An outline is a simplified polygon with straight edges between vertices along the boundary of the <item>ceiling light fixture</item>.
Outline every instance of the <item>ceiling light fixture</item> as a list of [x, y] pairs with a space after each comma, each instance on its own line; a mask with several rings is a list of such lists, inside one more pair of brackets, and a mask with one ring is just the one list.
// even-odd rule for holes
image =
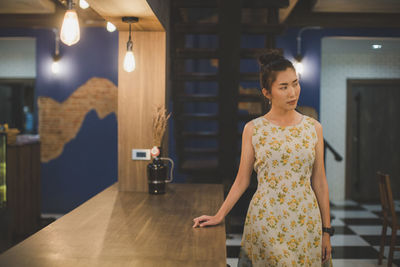
[[80, 33], [78, 17], [76, 11], [73, 9], [73, 5], [72, 0], [67, 0], [67, 8], [68, 8], [65, 14], [63, 22], [61, 29], [60, 37], [62, 42], [67, 45], [70, 46], [75, 44], [79, 41], [80, 37]]
[[112, 23], [111, 22], [107, 22], [107, 27], [106, 25], [107, 31], [112, 32], [114, 32], [116, 30], [116, 26]]
[[310, 26], [312, 27], [307, 27], [301, 28], [297, 36], [297, 54], [295, 57], [294, 68], [295, 66], [296, 71], [300, 77], [303, 73], [304, 71], [303, 62], [302, 64], [303, 56], [301, 52], [301, 37], [302, 33], [306, 30], [318, 29], [322, 29], [322, 27], [318, 26]]
[[378, 44], [373, 44], [372, 47], [374, 49], [381, 49], [382, 47], [382, 45]]
[[135, 61], [135, 59], [132, 48], [133, 48], [133, 43], [131, 37], [131, 24], [137, 22], [138, 22], [139, 19], [136, 17], [122, 17], [122, 21], [129, 24], [129, 38], [127, 44], [127, 51], [125, 55], [124, 61], [124, 65], [123, 66], [125, 71], [130, 72], [134, 71], [136, 66]]
[[83, 0], [79, 0], [79, 4], [80, 8], [85, 9], [86, 9], [90, 6], [87, 1]]

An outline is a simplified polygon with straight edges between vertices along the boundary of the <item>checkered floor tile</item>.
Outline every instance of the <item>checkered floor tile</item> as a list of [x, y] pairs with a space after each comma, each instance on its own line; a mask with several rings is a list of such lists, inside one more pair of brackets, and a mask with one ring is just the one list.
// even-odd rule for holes
[[[377, 262], [382, 227], [380, 218], [381, 214], [381, 208], [380, 204], [364, 204], [351, 200], [343, 201], [331, 201], [331, 209], [332, 225], [335, 226], [335, 235], [331, 238], [331, 242], [333, 249], [333, 265], [336, 267], [355, 267], [359, 266], [361, 267], [378, 266]], [[241, 239], [242, 234], [237, 232], [227, 234], [227, 264], [232, 267], [237, 266], [239, 252]], [[388, 254], [391, 229], [388, 227], [386, 243], [384, 254], [385, 258], [382, 266], [386, 266], [386, 258]], [[400, 252], [394, 252], [394, 266], [400, 267]], [[400, 200], [395, 200], [396, 210], [400, 215]], [[400, 230], [398, 233], [397, 246], [400, 246]], [[242, 229], [237, 227], [231, 229]]]

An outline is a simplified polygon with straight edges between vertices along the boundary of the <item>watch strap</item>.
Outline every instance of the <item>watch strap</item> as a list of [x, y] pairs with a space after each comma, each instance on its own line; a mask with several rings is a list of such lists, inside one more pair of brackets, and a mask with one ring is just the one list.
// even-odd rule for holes
[[331, 236], [335, 235], [334, 234], [334, 228], [333, 227], [327, 228], [329, 227], [322, 227], [322, 231], [327, 233]]

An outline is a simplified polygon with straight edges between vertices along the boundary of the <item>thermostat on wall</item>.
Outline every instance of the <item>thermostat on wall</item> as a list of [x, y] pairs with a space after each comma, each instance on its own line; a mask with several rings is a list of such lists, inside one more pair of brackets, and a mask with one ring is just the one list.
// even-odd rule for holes
[[150, 149], [132, 149], [132, 160], [150, 160]]

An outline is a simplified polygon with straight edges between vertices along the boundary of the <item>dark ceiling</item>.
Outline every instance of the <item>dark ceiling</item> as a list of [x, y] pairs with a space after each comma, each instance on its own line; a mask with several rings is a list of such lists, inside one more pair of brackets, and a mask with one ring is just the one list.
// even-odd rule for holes
[[[277, 0], [242, 0], [244, 4], [246, 1], [263, 2], [267, 1], [280, 3], [285, 2], [285, 7], [280, 9], [280, 14], [281, 22], [287, 26], [292, 27], [302, 27], [307, 26], [373, 28], [379, 27], [390, 28], [400, 28], [400, 1], [396, 0]], [[14, 0], [10, 1], [0, 0], [0, 27], [14, 28], [18, 27], [31, 28], [49, 28], [60, 27], [65, 9], [65, 0]], [[217, 19], [215, 10], [212, 6], [216, 6], [217, 0], [203, 0], [202, 3], [206, 2], [209, 3], [211, 8], [181, 8], [179, 13], [181, 17], [182, 21], [201, 22], [215, 22]], [[82, 26], [105, 26], [105, 21], [97, 12], [90, 8], [84, 10], [77, 7], [77, 10]], [[242, 8], [242, 21], [256, 23], [265, 23], [267, 15], [267, 10], [260, 8]], [[199, 2], [196, 0], [184, 0], [187, 2]], [[178, 2], [181, 0], [167, 0], [173, 2]], [[118, 0], [121, 1], [133, 1], [131, 0]]]

